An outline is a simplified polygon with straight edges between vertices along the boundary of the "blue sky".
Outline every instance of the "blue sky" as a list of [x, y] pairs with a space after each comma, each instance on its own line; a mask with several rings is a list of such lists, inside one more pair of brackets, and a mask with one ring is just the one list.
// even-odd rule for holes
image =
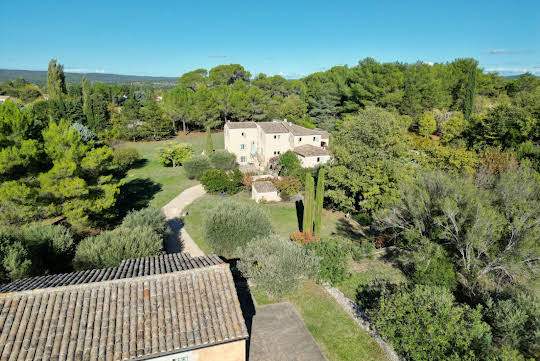
[[58, 1], [4, 1], [0, 8], [0, 68], [44, 70], [50, 58], [57, 58], [67, 71], [166, 76], [178, 76], [187, 71], [202, 67], [207, 69], [220, 64], [240, 63], [254, 75], [260, 72], [296, 77], [343, 64], [354, 65], [361, 59], [368, 56], [380, 61], [423, 62], [445, 62], [461, 57], [475, 57], [484, 69], [510, 75], [529, 71], [540, 76], [540, 1], [375, 1], [238, 1]]

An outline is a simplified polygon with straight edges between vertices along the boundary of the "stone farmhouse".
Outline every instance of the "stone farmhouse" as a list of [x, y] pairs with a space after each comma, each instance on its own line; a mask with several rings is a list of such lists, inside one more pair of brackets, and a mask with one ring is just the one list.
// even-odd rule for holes
[[81, 360], [94, 361], [139, 360], [174, 361], [245, 361], [248, 333], [240, 306], [229, 265], [213, 255], [192, 258], [185, 252], [127, 260], [118, 267], [44, 276], [22, 279], [0, 286], [0, 360], [59, 360], [68, 361]]
[[308, 129], [286, 121], [275, 120], [271, 122], [227, 122], [224, 127], [224, 136], [225, 150], [235, 154], [240, 165], [250, 165], [260, 169], [266, 168], [270, 160], [289, 150], [295, 152], [303, 167], [313, 167], [326, 163], [330, 158], [327, 148], [329, 144], [329, 133], [321, 130]]

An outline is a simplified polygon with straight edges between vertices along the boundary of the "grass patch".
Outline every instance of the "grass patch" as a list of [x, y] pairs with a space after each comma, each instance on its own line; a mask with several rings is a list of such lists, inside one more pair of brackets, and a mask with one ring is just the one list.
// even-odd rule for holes
[[[222, 201], [227, 198], [215, 195], [205, 195], [187, 206], [185, 210], [190, 214], [184, 217], [185, 228], [205, 253], [211, 253], [211, 249], [204, 238], [204, 218], [208, 211], [215, 207], [217, 203]], [[298, 229], [298, 223], [295, 204], [288, 202], [281, 202], [277, 203], [260, 204], [269, 214], [275, 231], [278, 235], [288, 239], [292, 232]], [[322, 237], [327, 237], [334, 234], [346, 235], [342, 231], [345, 220], [343, 214], [324, 210], [323, 213], [323, 220]], [[253, 202], [250, 192], [242, 192], [230, 197], [243, 202]]]
[[407, 281], [406, 277], [400, 269], [391, 261], [385, 260], [383, 256], [377, 256], [372, 259], [365, 259], [360, 262], [355, 262], [351, 260], [348, 267], [351, 277], [335, 286], [348, 297], [352, 300], [356, 300], [356, 291], [359, 286], [364, 285], [368, 285], [374, 282], [375, 280], [386, 281], [396, 284], [402, 283]]
[[[122, 191], [127, 195], [125, 198], [126, 206], [134, 205], [130, 208], [140, 208], [148, 206], [162, 207], [184, 190], [198, 183], [197, 181], [188, 179], [182, 167], [178, 167], [174, 168], [161, 165], [158, 160], [159, 149], [165, 147], [170, 144], [185, 143], [193, 144], [194, 154], [200, 154], [205, 146], [205, 133], [198, 132], [179, 136], [172, 139], [161, 141], [139, 142], [122, 142], [116, 145], [115, 148], [133, 148], [137, 150], [146, 161], [141, 167], [129, 170], [124, 180], [126, 183], [123, 187]], [[213, 143], [215, 149], [224, 149], [224, 143], [223, 132], [212, 134]]]
[[280, 300], [269, 300], [264, 292], [254, 289], [252, 293], [259, 305], [282, 301], [289, 301], [294, 304], [301, 316], [306, 326], [327, 358], [331, 361], [374, 360], [389, 360], [370, 335], [360, 328], [353, 320], [322, 287], [311, 281], [306, 281], [293, 293]]

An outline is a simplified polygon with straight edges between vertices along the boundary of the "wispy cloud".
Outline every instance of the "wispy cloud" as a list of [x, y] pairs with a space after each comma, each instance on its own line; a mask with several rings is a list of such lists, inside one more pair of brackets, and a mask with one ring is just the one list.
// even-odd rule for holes
[[228, 56], [229, 55], [221, 54], [209, 54], [208, 57], [211, 58], [227, 58]]
[[488, 72], [496, 72], [504, 74], [521, 74], [529, 72], [535, 75], [540, 75], [540, 70], [536, 67], [529, 68], [527, 67], [489, 67], [485, 69]]
[[526, 54], [534, 52], [531, 50], [517, 50], [499, 49], [488, 49], [482, 53], [494, 55], [499, 55], [504, 54], [509, 55]]
[[75, 68], [71, 69], [64, 69], [65, 72], [70, 73], [105, 73], [105, 70], [103, 69], [98, 69], [92, 70], [85, 68]]

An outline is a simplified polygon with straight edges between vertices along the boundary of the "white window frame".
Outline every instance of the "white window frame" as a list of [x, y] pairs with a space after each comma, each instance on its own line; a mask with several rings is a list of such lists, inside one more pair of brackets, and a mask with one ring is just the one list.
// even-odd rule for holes
[[246, 144], [240, 144], [240, 148], [241, 150], [245, 150], [246, 148]]
[[240, 163], [246, 163], [247, 161], [247, 157], [245, 156], [241, 156], [240, 159]]

